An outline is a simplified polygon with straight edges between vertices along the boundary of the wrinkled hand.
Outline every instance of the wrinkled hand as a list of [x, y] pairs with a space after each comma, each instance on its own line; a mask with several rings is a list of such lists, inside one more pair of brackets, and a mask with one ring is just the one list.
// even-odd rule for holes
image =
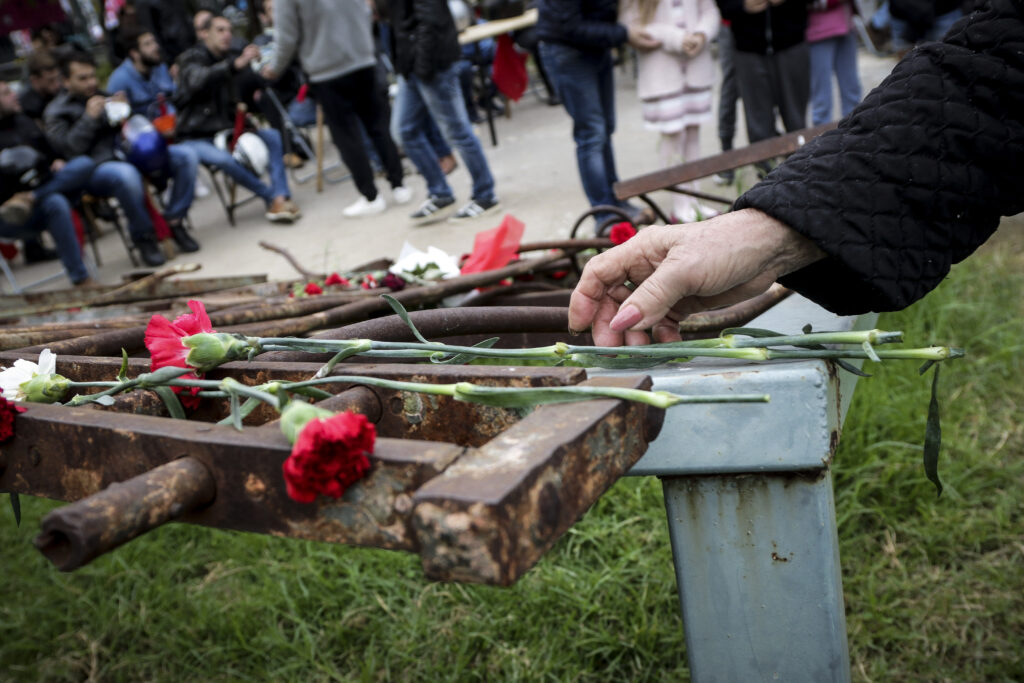
[[692, 58], [699, 54], [706, 44], [706, 37], [704, 33], [700, 32], [694, 32], [686, 35], [683, 40], [682, 47], [684, 54]]
[[744, 0], [743, 5], [745, 11], [752, 14], [762, 12], [766, 10], [768, 6], [768, 0]]
[[244, 68], [260, 56], [260, 50], [258, 46], [250, 44], [244, 48], [242, 52], [234, 61], [234, 66], [236, 71]]
[[51, 164], [50, 169], [52, 173], [57, 173], [61, 171], [64, 167], [66, 165], [66, 161], [62, 159], [54, 159]]
[[105, 110], [106, 98], [101, 95], [94, 95], [87, 100], [85, 110], [86, 115], [94, 119], [98, 119], [105, 115]]
[[[825, 256], [814, 244], [774, 218], [754, 209], [743, 209], [710, 220], [684, 226], [662, 226], [645, 228], [627, 242], [592, 259], [587, 265], [571, 297], [569, 312], [569, 328], [578, 332], [592, 327], [594, 343], [601, 346], [640, 345], [650, 342], [645, 330], [652, 329], [657, 343], [680, 340], [678, 321], [690, 314], [739, 302], [764, 292], [779, 277], [816, 261]], [[632, 292], [626, 285], [627, 281], [637, 286]]]
[[643, 51], [649, 51], [661, 47], [661, 41], [655, 38], [646, 30], [640, 27], [630, 26], [628, 29], [628, 42], [637, 49]]

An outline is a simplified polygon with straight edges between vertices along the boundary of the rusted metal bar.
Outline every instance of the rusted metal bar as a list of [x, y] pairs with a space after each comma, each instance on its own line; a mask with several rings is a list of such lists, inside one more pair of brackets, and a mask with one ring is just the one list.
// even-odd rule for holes
[[466, 449], [453, 444], [378, 437], [369, 474], [338, 500], [323, 498], [312, 504], [298, 504], [287, 497], [280, 468], [292, 449], [283, 435], [275, 430], [249, 429], [239, 432], [230, 427], [144, 416], [111, 414], [89, 409], [32, 404], [19, 417], [17, 436], [3, 445], [4, 466], [0, 472], [0, 490], [74, 502], [99, 492], [114, 483], [128, 480], [185, 455], [203, 464], [216, 482], [216, 496], [206, 507], [181, 516], [180, 521], [214, 527], [331, 542], [415, 551], [416, 542], [410, 526], [411, 496], [421, 485], [441, 472]]
[[709, 157], [671, 167], [618, 182], [613, 187], [617, 199], [624, 200], [643, 194], [710, 176], [721, 172], [779, 156], [791, 154], [806, 142], [823, 133], [837, 126], [837, 122], [831, 122], [754, 143], [745, 147]]
[[[243, 276], [208, 278], [194, 278], [179, 280], [166, 280], [155, 283], [148, 290], [131, 292], [118, 303], [151, 299], [188, 296], [216, 290], [221, 290], [266, 282], [266, 275]], [[17, 295], [10, 295], [0, 298], [0, 318], [6, 318], [34, 313], [65, 309], [76, 305], [81, 305], [82, 292], [76, 288], [43, 292], [34, 292]], [[93, 292], [98, 295], [117, 289], [121, 286], [95, 288]]]
[[[614, 400], [599, 400], [542, 407], [477, 450], [467, 453], [439, 476], [421, 487], [414, 496], [414, 522], [425, 574], [431, 579], [509, 585], [519, 579], [555, 542], [641, 456], [660, 428], [665, 411], [640, 404]], [[604, 377], [583, 383], [650, 388], [650, 378], [618, 378]]]
[[518, 250], [519, 253], [524, 253], [532, 251], [536, 251], [556, 249], [567, 251], [576, 251], [590, 249], [602, 249], [614, 246], [611, 240], [607, 238], [590, 238], [588, 239], [577, 239], [545, 241], [521, 244]]
[[52, 511], [41, 521], [42, 532], [34, 541], [35, 546], [59, 569], [66, 572], [82, 567], [97, 557], [148, 531], [209, 504], [216, 496], [216, 483], [204, 464], [195, 458], [185, 457], [160, 466], [122, 483], [114, 483], [104, 490], [75, 503]]
[[729, 327], [739, 326], [753, 319], [790, 295], [792, 291], [776, 283], [762, 294], [742, 302], [724, 308], [691, 315], [680, 322], [680, 329], [681, 333], [705, 332], [711, 330], [719, 331]]
[[49, 330], [10, 332], [0, 333], [0, 350], [4, 351], [38, 345], [47, 345], [71, 338], [76, 338], [89, 332], [79, 329], [51, 329]]

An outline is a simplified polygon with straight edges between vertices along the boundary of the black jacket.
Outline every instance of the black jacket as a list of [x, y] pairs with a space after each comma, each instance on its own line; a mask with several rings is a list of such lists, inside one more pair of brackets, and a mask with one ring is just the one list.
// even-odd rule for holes
[[393, 32], [394, 65], [397, 72], [405, 77], [413, 74], [423, 81], [430, 82], [437, 73], [446, 69], [461, 58], [461, 51], [454, 22], [445, 0], [390, 0], [390, 16]]
[[763, 54], [781, 51], [804, 42], [807, 23], [807, 7], [806, 0], [786, 0], [778, 5], [769, 5], [765, 12], [749, 13], [743, 9], [743, 0], [717, 0], [722, 17], [730, 22], [736, 51]]
[[902, 309], [941, 283], [953, 263], [963, 260], [994, 232], [1002, 217], [1024, 210], [1024, 0], [991, 0], [991, 4], [954, 25], [944, 42], [930, 43], [913, 50], [838, 128], [812, 141], [739, 199], [736, 208], [753, 207], [770, 214], [812, 240], [827, 254], [827, 258], [781, 279], [782, 283], [840, 314]]
[[[62, 158], [67, 159], [82, 155], [91, 156], [98, 164], [114, 159], [119, 129], [110, 124], [105, 114], [95, 119], [85, 114], [86, 99], [73, 95], [68, 90], [62, 90], [45, 109], [44, 116], [45, 133], [51, 146]], [[101, 91], [98, 95], [105, 96]]]
[[[31, 146], [40, 152], [51, 162], [58, 157], [50, 145], [43, 131], [36, 122], [23, 113], [18, 113], [0, 118], [0, 150], [21, 145]], [[0, 183], [0, 204], [12, 196], [18, 188], [10, 182]]]
[[30, 118], [36, 120], [42, 120], [46, 106], [52, 101], [52, 97], [48, 98], [33, 89], [29, 86], [24, 89], [20, 95], [19, 100], [23, 113]]
[[628, 35], [626, 27], [618, 22], [618, 0], [539, 0], [537, 32], [541, 41], [558, 43], [586, 51], [606, 50], [621, 45], [627, 41]]
[[234, 127], [237, 97], [235, 83], [236, 72], [233, 63], [234, 55], [229, 54], [219, 60], [201, 43], [183, 53], [176, 62], [179, 70], [177, 89], [172, 101], [177, 109], [176, 136], [180, 139], [211, 138], [220, 131]]

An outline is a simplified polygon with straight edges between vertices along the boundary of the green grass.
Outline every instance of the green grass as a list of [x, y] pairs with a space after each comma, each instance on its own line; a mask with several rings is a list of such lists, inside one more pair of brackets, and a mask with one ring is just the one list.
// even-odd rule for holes
[[[18, 529], [4, 500], [0, 512], [0, 680], [443, 680], [684, 680], [689, 678], [659, 482], [646, 478], [621, 480], [522, 582], [509, 589], [426, 583], [414, 556], [178, 526], [157, 530], [72, 574], [57, 573], [30, 544], [42, 516], [57, 503], [22, 497], [24, 520]], [[869, 367], [876, 376], [860, 382], [836, 458], [835, 481], [852, 665], [856, 681], [1010, 681], [1024, 678], [1024, 427], [1017, 418], [1024, 401], [1021, 358], [1024, 268], [1018, 241], [1005, 236], [961, 267], [930, 297], [905, 312], [883, 316], [880, 327], [904, 330], [916, 346], [939, 341], [967, 347], [968, 359], [944, 365], [942, 382], [944, 445], [939, 469], [947, 489], [939, 500], [922, 473], [920, 450], [930, 386], [911, 363]]]

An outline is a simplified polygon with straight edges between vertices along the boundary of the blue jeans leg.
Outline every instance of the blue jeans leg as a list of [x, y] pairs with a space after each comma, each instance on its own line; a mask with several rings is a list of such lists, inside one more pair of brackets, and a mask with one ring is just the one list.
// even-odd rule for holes
[[0, 237], [12, 239], [26, 239], [36, 237], [44, 229], [50, 233], [56, 246], [57, 253], [71, 281], [77, 283], [88, 277], [89, 273], [81, 257], [81, 251], [73, 225], [70, 205], [66, 197], [58, 193], [50, 193], [37, 200], [28, 221], [22, 226], [11, 226], [0, 221]]
[[267, 146], [269, 154], [269, 171], [273, 198], [281, 196], [290, 198], [290, 194], [285, 166], [283, 159], [283, 145], [280, 133], [273, 128], [258, 129], [258, 134]]
[[409, 81], [419, 92], [431, 115], [445, 134], [446, 138], [458, 152], [471, 176], [472, 182], [472, 199], [482, 201], [495, 201], [495, 183], [480, 142], [474, 133], [466, 111], [456, 71], [456, 67], [453, 65], [438, 74], [428, 83], [415, 76], [410, 76]]
[[144, 191], [142, 178], [137, 169], [129, 163], [117, 161], [108, 161], [99, 164], [93, 173], [86, 188], [88, 192], [100, 196], [116, 198], [127, 218], [129, 232], [134, 240], [154, 237], [152, 221], [145, 207]]
[[850, 31], [846, 35], [839, 37], [836, 50], [834, 67], [840, 98], [841, 115], [845, 117], [858, 105], [862, 97], [862, 89], [857, 67], [857, 39], [854, 32]]
[[188, 213], [193, 201], [198, 165], [198, 156], [194, 150], [180, 145], [173, 145], [169, 147], [172, 181], [170, 200], [165, 208], [165, 218], [174, 221], [182, 218]]
[[426, 181], [428, 193], [433, 196], [448, 198], [455, 196], [439, 165], [437, 157], [427, 137], [426, 132], [430, 116], [427, 106], [419, 91], [411, 81], [399, 76], [399, 88], [395, 108], [397, 113], [399, 134], [406, 154]]
[[606, 51], [600, 53], [584, 52], [559, 44], [540, 43], [540, 53], [567, 111], [573, 121], [573, 130], [579, 174], [584, 191], [591, 206], [620, 204], [613, 194], [610, 178], [615, 178], [615, 169], [606, 167], [613, 158], [610, 139], [614, 123], [614, 109], [607, 113], [606, 106], [614, 107], [614, 100], [606, 95], [608, 81], [612, 76], [612, 62], [610, 53]]
[[199, 163], [210, 166], [221, 171], [236, 182], [260, 197], [268, 204], [273, 200], [274, 196], [272, 189], [251, 172], [236, 161], [228, 151], [220, 149], [211, 142], [206, 140], [189, 140], [178, 144], [193, 151], [197, 156]]
[[67, 161], [63, 168], [52, 176], [50, 180], [34, 190], [33, 194], [36, 201], [40, 201], [55, 193], [75, 195], [85, 189], [97, 165], [90, 157], [80, 156]]
[[828, 38], [823, 40], [808, 43], [810, 58], [810, 92], [812, 123], [815, 126], [832, 120], [832, 106], [833, 102], [832, 77], [838, 38]]

